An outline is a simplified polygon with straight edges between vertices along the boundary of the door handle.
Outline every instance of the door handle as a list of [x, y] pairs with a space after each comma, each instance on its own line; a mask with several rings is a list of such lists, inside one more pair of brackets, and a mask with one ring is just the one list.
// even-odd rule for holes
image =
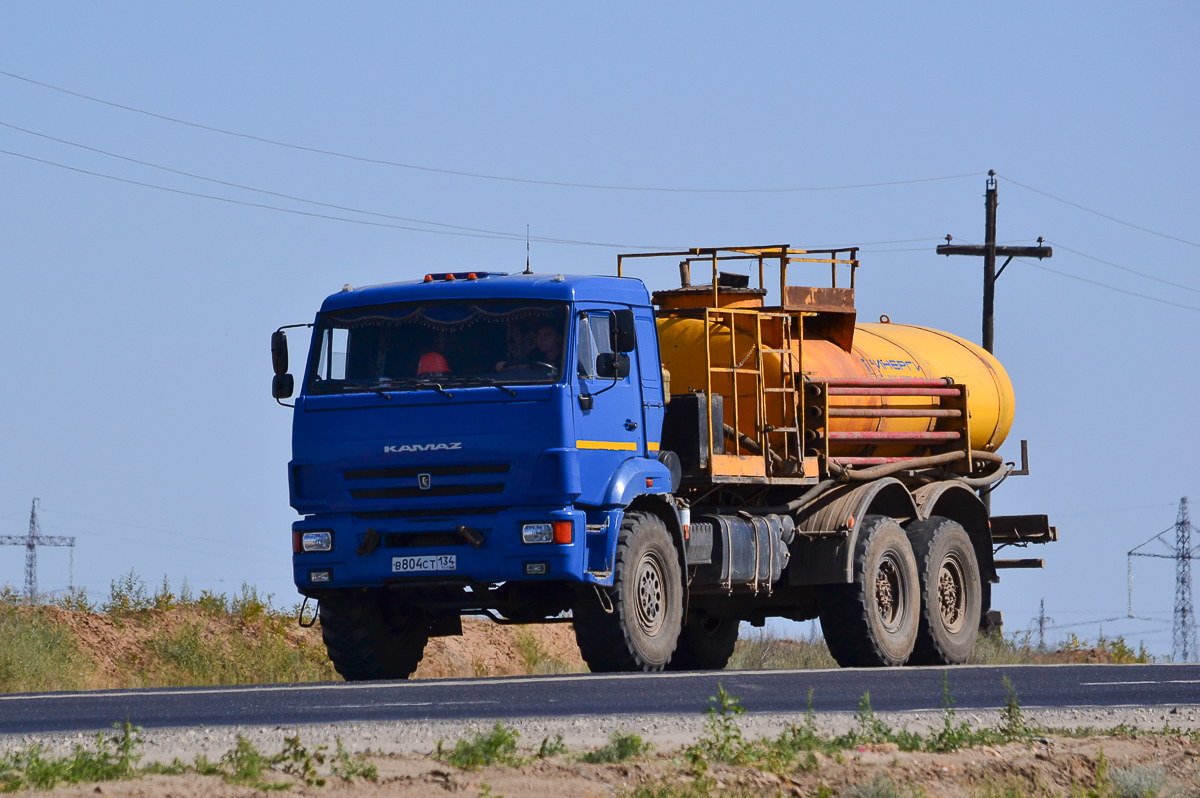
[[626, 419], [624, 425], [627, 431], [635, 431], [638, 427], [638, 423], [630, 419]]

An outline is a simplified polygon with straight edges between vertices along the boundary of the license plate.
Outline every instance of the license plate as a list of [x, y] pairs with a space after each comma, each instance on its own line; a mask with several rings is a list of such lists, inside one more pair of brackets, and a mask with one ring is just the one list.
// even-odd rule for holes
[[392, 573], [454, 571], [456, 567], [457, 555], [434, 555], [399, 557], [392, 557]]

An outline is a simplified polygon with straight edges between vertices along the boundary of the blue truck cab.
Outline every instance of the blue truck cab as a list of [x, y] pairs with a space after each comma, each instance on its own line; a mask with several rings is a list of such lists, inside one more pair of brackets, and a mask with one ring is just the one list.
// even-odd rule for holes
[[[618, 539], [628, 507], [646, 502], [675, 539], [681, 534], [669, 465], [658, 459], [666, 396], [651, 300], [642, 282], [631, 278], [531, 274], [445, 273], [415, 281], [344, 290], [326, 298], [312, 326], [311, 343], [293, 412], [293, 458], [288, 468], [291, 506], [304, 517], [293, 524], [293, 576], [301, 594], [318, 599], [325, 638], [344, 636], [404, 619], [400, 634], [423, 649], [425, 634], [460, 634], [462, 614], [474, 612], [520, 620], [546, 619], [572, 609], [581, 590], [612, 585]], [[346, 678], [408, 675], [411, 658], [337, 651], [341, 641], [333, 639], [330, 654]]]

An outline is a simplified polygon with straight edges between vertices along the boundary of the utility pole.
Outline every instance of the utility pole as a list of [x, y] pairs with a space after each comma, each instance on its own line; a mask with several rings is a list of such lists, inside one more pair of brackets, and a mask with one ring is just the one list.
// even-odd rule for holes
[[31, 603], [38, 599], [37, 576], [37, 546], [68, 547], [73, 551], [76, 539], [72, 536], [53, 536], [41, 535], [37, 515], [39, 499], [34, 497], [32, 503], [28, 534], [24, 536], [0, 536], [0, 545], [24, 546], [26, 550], [25, 563], [25, 585], [24, 590], [26, 597]]
[[[1180, 502], [1177, 518], [1174, 525], [1131, 550], [1127, 553], [1128, 565], [1129, 614], [1132, 618], [1132, 557], [1148, 557], [1174, 560], [1176, 565], [1176, 578], [1173, 623], [1172, 660], [1176, 662], [1194, 662], [1200, 654], [1198, 647], [1196, 621], [1192, 593], [1192, 561], [1200, 558], [1200, 546], [1192, 547], [1192, 533], [1196, 528], [1191, 524], [1187, 497], [1183, 497]], [[1154, 542], [1169, 546], [1164, 536], [1174, 531], [1174, 546], [1167, 553], [1145, 552], [1139, 550]]]
[[[983, 258], [984, 266], [982, 331], [982, 347], [989, 353], [994, 353], [994, 306], [996, 281], [1014, 257], [1035, 257], [1040, 259], [1053, 257], [1052, 247], [1042, 246], [1043, 238], [1038, 238], [1038, 246], [1032, 247], [1010, 246], [997, 246], [996, 239], [998, 197], [996, 172], [989, 169], [985, 195], [985, 242], [982, 246], [974, 245], [952, 245], [952, 236], [946, 235], [947, 244], [936, 247], [937, 255], [965, 255]], [[996, 270], [996, 258], [998, 254], [1007, 257], [1000, 269]], [[983, 493], [982, 498], [990, 513], [990, 493]]]
[[1043, 597], [1040, 602], [1040, 609], [1038, 618], [1039, 640], [1038, 648], [1039, 652], [1045, 652], [1045, 631], [1047, 619], [1045, 613], [1045, 603]]

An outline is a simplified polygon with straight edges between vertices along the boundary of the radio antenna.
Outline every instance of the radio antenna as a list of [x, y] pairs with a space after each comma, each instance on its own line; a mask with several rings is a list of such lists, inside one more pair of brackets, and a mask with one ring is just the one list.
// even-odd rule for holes
[[532, 274], [530, 266], [530, 257], [529, 230], [529, 226], [527, 223], [527, 238], [526, 242], [527, 246], [527, 259], [526, 268], [524, 274]]

